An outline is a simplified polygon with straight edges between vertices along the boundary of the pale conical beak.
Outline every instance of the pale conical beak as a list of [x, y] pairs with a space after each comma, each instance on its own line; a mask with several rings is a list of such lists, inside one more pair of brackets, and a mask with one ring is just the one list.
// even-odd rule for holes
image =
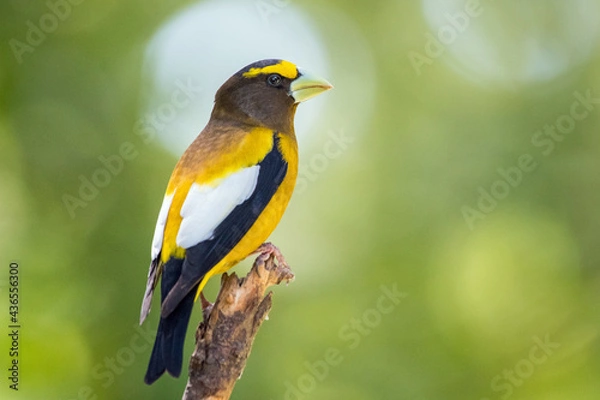
[[314, 97], [323, 92], [333, 88], [333, 87], [329, 82], [324, 79], [311, 74], [301, 69], [298, 69], [300, 76], [291, 82], [290, 89], [290, 94], [294, 99], [296, 103], [302, 102]]

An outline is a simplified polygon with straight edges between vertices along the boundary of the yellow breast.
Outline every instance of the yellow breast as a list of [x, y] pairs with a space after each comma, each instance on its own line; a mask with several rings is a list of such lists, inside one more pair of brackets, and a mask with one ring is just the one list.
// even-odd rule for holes
[[198, 291], [198, 296], [209, 278], [214, 275], [223, 273], [248, 256], [267, 240], [279, 222], [288, 204], [294, 189], [298, 170], [298, 164], [297, 143], [293, 135], [283, 134], [279, 133], [278, 136], [280, 140], [280, 150], [284, 158], [288, 163], [287, 174], [273, 197], [247, 233], [242, 239], [231, 251], [226, 257], [207, 273], [200, 284]]

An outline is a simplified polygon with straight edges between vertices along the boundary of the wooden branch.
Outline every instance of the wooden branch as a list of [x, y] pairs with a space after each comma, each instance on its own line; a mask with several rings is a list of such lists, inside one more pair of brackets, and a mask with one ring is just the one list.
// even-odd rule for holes
[[284, 264], [276, 265], [273, 254], [261, 254], [256, 260], [251, 270], [245, 278], [239, 279], [235, 273], [230, 275], [223, 274], [220, 291], [213, 307], [204, 310], [204, 320], [198, 327], [196, 334], [196, 347], [189, 364], [189, 378], [182, 400], [228, 400], [236, 382], [242, 374], [254, 340], [260, 326], [267, 316], [272, 306], [272, 292], [263, 295], [270, 286], [293, 280], [294, 276], [290, 269]]

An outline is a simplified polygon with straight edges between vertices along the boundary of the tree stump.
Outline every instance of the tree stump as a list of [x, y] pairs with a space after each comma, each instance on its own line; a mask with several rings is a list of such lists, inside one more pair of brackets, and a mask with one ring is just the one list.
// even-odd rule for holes
[[267, 317], [272, 305], [272, 292], [264, 293], [270, 286], [277, 285], [283, 281], [289, 282], [295, 278], [292, 272], [284, 263], [276, 263], [274, 254], [261, 254], [255, 261], [252, 268], [245, 278], [239, 279], [234, 272], [232, 275], [222, 274], [221, 287], [214, 305], [204, 304], [204, 321], [200, 323], [196, 332], [196, 346], [189, 363], [189, 378], [182, 400], [224, 400], [229, 399], [237, 380], [241, 377], [255, 337], [262, 323]]

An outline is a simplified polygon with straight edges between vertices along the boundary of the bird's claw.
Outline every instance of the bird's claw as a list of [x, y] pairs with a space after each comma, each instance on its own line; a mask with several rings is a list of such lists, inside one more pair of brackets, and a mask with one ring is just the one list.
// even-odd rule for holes
[[252, 254], [260, 253], [258, 258], [259, 262], [266, 262], [270, 257], [274, 257], [274, 258], [279, 266], [289, 268], [289, 266], [286, 261], [283, 255], [277, 247], [270, 242], [266, 242], [257, 248]]

